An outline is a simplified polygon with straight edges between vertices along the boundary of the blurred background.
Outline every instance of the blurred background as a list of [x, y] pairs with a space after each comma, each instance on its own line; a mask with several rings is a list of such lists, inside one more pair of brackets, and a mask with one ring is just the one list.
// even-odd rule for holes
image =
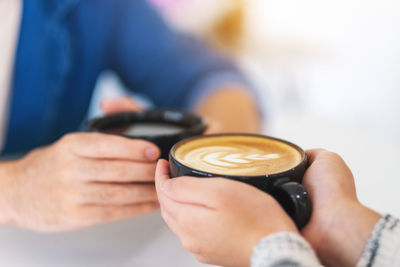
[[[160, 11], [171, 26], [180, 31], [189, 33], [203, 39], [215, 48], [233, 57], [251, 79], [259, 91], [266, 109], [264, 133], [291, 140], [306, 148], [323, 147], [341, 154], [353, 170], [361, 201], [377, 210], [400, 216], [400, 197], [397, 191], [400, 185], [400, 175], [397, 169], [400, 157], [400, 74], [400, 2], [396, 0], [345, 0], [331, 1], [301, 0], [148, 0]], [[105, 73], [99, 81], [97, 93], [93, 101], [91, 116], [98, 115], [98, 103], [102, 98], [124, 94], [123, 87], [112, 73]]]
[[[388, 212], [400, 218], [400, 175], [397, 165], [400, 161], [400, 42], [400, 0], [343, 0], [329, 1], [307, 0], [149, 0], [174, 29], [194, 35], [208, 43], [214, 48], [232, 57], [249, 77], [260, 94], [260, 100], [266, 111], [264, 118], [264, 133], [293, 141], [305, 149], [322, 147], [341, 154], [353, 171], [360, 200], [368, 206], [382, 213]], [[4, 266], [83, 266], [90, 267], [129, 266], [154, 267], [164, 265], [202, 267], [190, 253], [184, 251], [177, 237], [170, 232], [158, 213], [149, 215], [105, 225], [100, 225], [74, 232], [48, 235], [4, 227], [0, 227], [0, 257]], [[117, 97], [128, 94], [123, 85], [113, 73], [105, 72], [98, 81], [92, 102], [89, 117], [100, 115], [99, 104], [104, 97]], [[151, 105], [145, 97], [134, 95], [146, 103]]]

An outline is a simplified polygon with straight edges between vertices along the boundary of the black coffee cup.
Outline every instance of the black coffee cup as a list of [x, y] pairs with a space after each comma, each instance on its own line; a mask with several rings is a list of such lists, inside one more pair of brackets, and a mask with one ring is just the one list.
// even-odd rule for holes
[[161, 158], [168, 159], [168, 154], [173, 145], [182, 140], [191, 137], [203, 134], [206, 128], [206, 124], [202, 118], [194, 114], [186, 112], [166, 109], [150, 109], [137, 112], [127, 112], [114, 114], [90, 120], [87, 125], [87, 131], [98, 132], [117, 135], [129, 138], [147, 140], [157, 145], [161, 151]]
[[[247, 134], [217, 134], [219, 135], [200, 136], [187, 139], [178, 143], [171, 149], [169, 157], [171, 176], [174, 177], [188, 176], [203, 177], [222, 177], [246, 183], [255, 187], [273, 196], [281, 205], [287, 213], [293, 220], [299, 229], [306, 225], [311, 215], [311, 201], [308, 193], [301, 183], [307, 166], [307, 156], [303, 149], [294, 144], [284, 140], [267, 136]], [[233, 138], [242, 137], [257, 138], [265, 139], [280, 145], [289, 147], [295, 151], [298, 161], [288, 169], [273, 173], [266, 173], [262, 175], [238, 175], [215, 173], [205, 170], [204, 166], [194, 167], [199, 161], [196, 159], [193, 164], [186, 162], [182, 159], [178, 159], [181, 155], [177, 156], [176, 153], [187, 148], [191, 154], [191, 147], [196, 147], [196, 141], [207, 141], [206, 138], [216, 138]], [[225, 157], [233, 161], [243, 161], [240, 159], [231, 156]], [[225, 162], [224, 164], [230, 164], [233, 162]], [[270, 154], [275, 157], [277, 154]], [[215, 139], [219, 141], [224, 139]], [[222, 152], [216, 152], [215, 155]], [[190, 157], [195, 158], [192, 154]], [[202, 145], [197, 146], [202, 148]]]

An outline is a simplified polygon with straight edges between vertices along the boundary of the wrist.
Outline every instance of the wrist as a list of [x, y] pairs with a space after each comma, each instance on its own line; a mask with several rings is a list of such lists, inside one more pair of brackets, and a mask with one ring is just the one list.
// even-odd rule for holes
[[374, 227], [381, 216], [374, 211], [364, 206], [358, 202], [349, 202], [336, 213], [332, 221], [325, 227], [328, 227], [319, 245], [316, 249], [319, 256], [325, 264], [335, 266], [355, 266], [360, 258]]
[[0, 224], [9, 224], [9, 225], [13, 224], [13, 215], [11, 201], [13, 193], [12, 184], [13, 177], [12, 172], [12, 165], [15, 163], [9, 162], [0, 162]]

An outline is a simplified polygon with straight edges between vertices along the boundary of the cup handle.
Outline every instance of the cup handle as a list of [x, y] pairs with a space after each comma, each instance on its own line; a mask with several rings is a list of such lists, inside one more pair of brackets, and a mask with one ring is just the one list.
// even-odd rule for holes
[[288, 178], [282, 178], [273, 183], [273, 189], [270, 193], [281, 205], [289, 216], [291, 217], [299, 229], [303, 228], [307, 223], [311, 216], [312, 206], [309, 195], [304, 186], [299, 183], [293, 181]]

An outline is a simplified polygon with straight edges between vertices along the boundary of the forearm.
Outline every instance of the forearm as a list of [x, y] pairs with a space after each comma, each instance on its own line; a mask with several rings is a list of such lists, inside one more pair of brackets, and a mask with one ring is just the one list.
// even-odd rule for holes
[[257, 104], [253, 96], [238, 85], [236, 86], [227, 86], [216, 90], [195, 106], [195, 111], [202, 116], [211, 120], [219, 124], [221, 133], [222, 132], [260, 133], [261, 129], [261, 115]]

